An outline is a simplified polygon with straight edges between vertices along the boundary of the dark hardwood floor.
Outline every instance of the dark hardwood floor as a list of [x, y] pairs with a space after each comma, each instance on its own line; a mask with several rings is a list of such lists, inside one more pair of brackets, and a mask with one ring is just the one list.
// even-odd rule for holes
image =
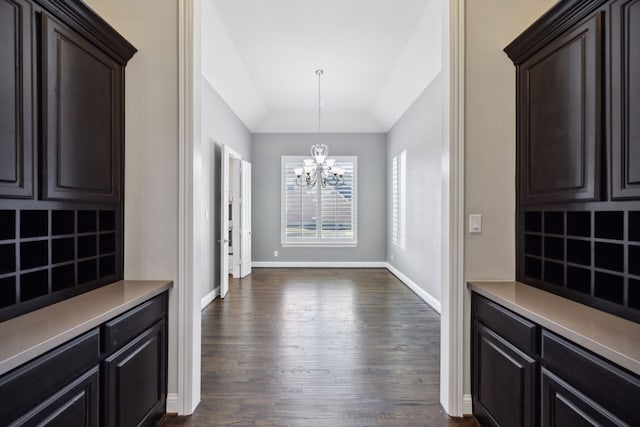
[[225, 300], [217, 299], [202, 312], [202, 401], [192, 417], [167, 417], [163, 426], [214, 426], [223, 425], [246, 426], [474, 426], [472, 419], [450, 419], [443, 411], [439, 403], [439, 315], [388, 272], [382, 269], [254, 269], [253, 274], [242, 280], [231, 280], [229, 294]]

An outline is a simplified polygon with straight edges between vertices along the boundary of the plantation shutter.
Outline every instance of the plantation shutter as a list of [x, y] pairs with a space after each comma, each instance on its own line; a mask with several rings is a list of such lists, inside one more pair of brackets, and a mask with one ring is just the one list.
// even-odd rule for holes
[[335, 186], [328, 185], [324, 188], [320, 188], [321, 196], [321, 217], [322, 221], [321, 236], [322, 239], [335, 239], [339, 240], [348, 239], [353, 239], [354, 235], [355, 215], [354, 161], [337, 161], [336, 166], [343, 168], [345, 171], [343, 182]]
[[292, 241], [310, 239], [317, 239], [318, 235], [318, 196], [316, 188], [310, 189], [296, 185], [294, 172], [294, 168], [300, 167], [303, 158], [288, 158], [283, 160], [284, 202], [284, 233], [286, 240]]
[[336, 185], [327, 184], [324, 188], [319, 182], [314, 188], [299, 187], [296, 183], [295, 168], [300, 168], [304, 157], [294, 156], [282, 156], [282, 183], [283, 187], [282, 220], [282, 244], [293, 246], [338, 246], [345, 245], [354, 246], [357, 242], [356, 223], [357, 213], [356, 184], [357, 172], [356, 167], [358, 159], [354, 156], [332, 156], [336, 161], [335, 166], [345, 170], [344, 176], [340, 183]]
[[392, 162], [392, 242], [404, 250], [406, 238], [406, 150], [403, 150], [400, 154], [393, 157]]
[[399, 228], [399, 179], [398, 156], [394, 156], [392, 162], [392, 241], [394, 244], [399, 245], [399, 235], [400, 237]]

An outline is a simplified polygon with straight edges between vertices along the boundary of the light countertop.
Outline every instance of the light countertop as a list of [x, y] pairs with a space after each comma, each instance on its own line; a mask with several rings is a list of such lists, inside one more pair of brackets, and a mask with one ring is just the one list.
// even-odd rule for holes
[[496, 282], [470, 281], [467, 286], [473, 291], [565, 338], [572, 341], [614, 363], [640, 376], [640, 324], [616, 316], [519, 282]]
[[51, 305], [5, 321], [0, 323], [0, 375], [5, 373], [88, 331], [167, 290], [174, 286], [172, 281], [142, 281], [122, 280]]

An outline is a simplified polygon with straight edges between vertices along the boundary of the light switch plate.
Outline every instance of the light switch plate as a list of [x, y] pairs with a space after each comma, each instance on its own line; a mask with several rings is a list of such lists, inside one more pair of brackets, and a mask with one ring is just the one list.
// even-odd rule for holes
[[482, 232], [482, 215], [478, 214], [473, 214], [469, 215], [469, 233], [472, 234], [477, 234]]

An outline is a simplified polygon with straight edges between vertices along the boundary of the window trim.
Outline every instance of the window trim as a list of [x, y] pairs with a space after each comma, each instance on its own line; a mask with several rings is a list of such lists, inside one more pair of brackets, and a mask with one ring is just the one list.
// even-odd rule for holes
[[[281, 231], [280, 234], [280, 242], [282, 247], [358, 247], [358, 235], [357, 231], [358, 223], [358, 193], [357, 188], [358, 184], [357, 171], [357, 155], [347, 156], [343, 155], [341, 156], [329, 156], [339, 162], [352, 162], [353, 166], [353, 177], [352, 196], [355, 201], [352, 205], [353, 217], [353, 238], [346, 241], [345, 239], [325, 238], [317, 237], [313, 240], [303, 239], [293, 242], [286, 239], [286, 188], [285, 184], [286, 180], [286, 163], [294, 161], [302, 164], [303, 160], [309, 158], [309, 156], [281, 156], [281, 175], [280, 180], [281, 194], [280, 207], [281, 205], [280, 220]], [[319, 202], [317, 208], [317, 227], [322, 228], [321, 212], [321, 184], [318, 183], [314, 188], [318, 193]]]

